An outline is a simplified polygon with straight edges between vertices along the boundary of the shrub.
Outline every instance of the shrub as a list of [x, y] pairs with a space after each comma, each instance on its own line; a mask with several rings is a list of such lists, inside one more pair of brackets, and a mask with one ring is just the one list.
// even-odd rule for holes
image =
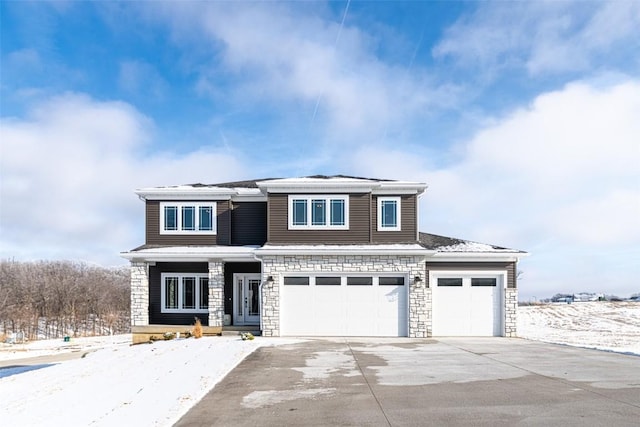
[[253, 334], [249, 332], [246, 332], [241, 334], [241, 339], [244, 340], [254, 340], [254, 338], [255, 338]]
[[200, 319], [196, 317], [195, 320], [195, 324], [193, 330], [193, 335], [197, 340], [197, 338], [201, 338], [203, 335], [203, 330], [202, 325]]

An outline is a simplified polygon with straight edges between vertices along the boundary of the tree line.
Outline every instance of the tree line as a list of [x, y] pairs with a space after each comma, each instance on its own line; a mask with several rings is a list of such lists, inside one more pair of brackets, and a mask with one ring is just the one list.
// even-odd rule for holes
[[62, 261], [19, 262], [11, 260], [1, 260], [0, 265], [0, 336], [12, 333], [22, 333], [28, 339], [48, 339], [69, 336], [104, 335], [130, 332], [130, 275], [128, 267], [116, 268], [107, 268], [74, 262]]

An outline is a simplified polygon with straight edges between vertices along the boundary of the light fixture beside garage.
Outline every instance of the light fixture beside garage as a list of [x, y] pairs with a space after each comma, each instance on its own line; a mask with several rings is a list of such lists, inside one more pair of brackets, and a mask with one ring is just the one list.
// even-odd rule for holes
[[420, 276], [415, 276], [414, 281], [414, 285], [418, 287], [423, 286], [423, 282]]
[[274, 281], [273, 276], [268, 276], [266, 280], [266, 284], [267, 283], [270, 285], [272, 285]]

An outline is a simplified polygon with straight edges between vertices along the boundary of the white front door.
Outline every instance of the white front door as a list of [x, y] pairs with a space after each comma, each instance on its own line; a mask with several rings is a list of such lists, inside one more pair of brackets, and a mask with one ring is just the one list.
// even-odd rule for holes
[[239, 325], [255, 325], [259, 324], [259, 301], [260, 297], [259, 292], [261, 277], [259, 274], [234, 274], [234, 324]]

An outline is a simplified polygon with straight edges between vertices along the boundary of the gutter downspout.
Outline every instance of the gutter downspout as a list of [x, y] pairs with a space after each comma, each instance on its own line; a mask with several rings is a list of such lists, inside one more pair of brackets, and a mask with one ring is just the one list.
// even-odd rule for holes
[[[259, 303], [260, 321], [259, 323], [261, 335], [264, 329], [263, 326], [263, 312], [262, 308], [263, 290], [263, 285], [264, 281], [262, 277], [261, 278], [259, 286]], [[263, 268], [263, 264], [262, 260], [257, 257], [254, 252], [253, 256], [256, 261], [260, 262], [261, 266], [261, 276], [264, 276]]]

